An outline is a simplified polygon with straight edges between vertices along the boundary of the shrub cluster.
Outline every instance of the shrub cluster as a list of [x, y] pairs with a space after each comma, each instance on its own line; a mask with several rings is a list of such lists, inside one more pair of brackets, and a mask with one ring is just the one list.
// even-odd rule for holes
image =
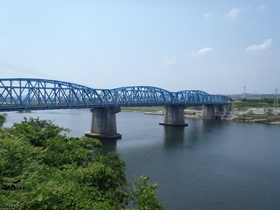
[[124, 209], [130, 206], [135, 209], [164, 209], [156, 197], [156, 191], [157, 185], [148, 183], [149, 178], [145, 176], [138, 177], [134, 183], [127, 182], [125, 175], [125, 163], [121, 160], [119, 155], [112, 152], [107, 155], [101, 155], [99, 149], [102, 145], [98, 140], [85, 137], [79, 138], [70, 137], [60, 134], [69, 130], [55, 125], [51, 121], [29, 118], [21, 122], [16, 123], [10, 128], [6, 129], [0, 128], [0, 209], [92, 209]]

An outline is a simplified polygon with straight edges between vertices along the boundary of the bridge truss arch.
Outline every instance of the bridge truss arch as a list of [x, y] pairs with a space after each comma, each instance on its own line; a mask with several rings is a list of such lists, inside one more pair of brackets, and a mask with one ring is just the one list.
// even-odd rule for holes
[[131, 86], [129, 87], [125, 87], [117, 88], [112, 90], [116, 96], [115, 101], [119, 106], [124, 106], [128, 107], [137, 106], [163, 106], [168, 104], [172, 104], [173, 98], [173, 94], [170, 92], [166, 90], [160, 88], [148, 86]]
[[160, 88], [148, 86], [138, 86], [124, 87], [112, 89], [95, 89], [73, 83], [54, 80], [27, 78], [7, 78], [3, 79], [0, 79], [0, 111], [36, 110], [45, 109], [61, 109], [115, 107], [151, 106], [157, 106], [178, 105], [191, 106], [209, 104], [227, 104], [227, 96], [211, 95], [205, 92], [196, 90], [188, 90], [176, 92], [170, 92]]
[[219, 104], [227, 104], [228, 102], [228, 100], [226, 96], [218, 95], [211, 95], [203, 91], [199, 90], [183, 90], [185, 91], [180, 91], [175, 93], [176, 95], [176, 100], [178, 104], [186, 105], [187, 106], [207, 105], [214, 104], [212, 105]]

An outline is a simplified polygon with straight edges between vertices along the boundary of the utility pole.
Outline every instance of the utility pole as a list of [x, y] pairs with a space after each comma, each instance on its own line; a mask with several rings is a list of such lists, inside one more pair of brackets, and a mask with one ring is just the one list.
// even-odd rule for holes
[[278, 108], [278, 98], [277, 94], [278, 88], [275, 89], [274, 103], [274, 108]]
[[246, 104], [246, 108], [247, 108], [247, 104], [246, 91], [246, 86], [244, 86], [244, 96]]

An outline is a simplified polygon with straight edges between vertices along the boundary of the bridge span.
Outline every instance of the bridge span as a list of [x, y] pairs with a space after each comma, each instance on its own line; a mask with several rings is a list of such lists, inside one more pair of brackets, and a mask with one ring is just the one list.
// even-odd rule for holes
[[0, 78], [0, 112], [55, 109], [80, 109], [87, 108], [91, 110], [92, 114], [91, 130], [85, 135], [100, 138], [121, 138], [121, 135], [117, 133], [116, 120], [116, 113], [120, 112], [122, 107], [160, 106], [165, 107], [164, 121], [160, 124], [164, 125], [181, 126], [186, 126], [184, 115], [184, 109], [191, 106], [203, 106], [203, 118], [208, 119], [216, 119], [216, 112], [228, 111], [229, 104], [226, 96], [220, 95], [212, 95], [200, 90], [184, 90], [176, 92], [171, 92], [160, 88], [148, 86], [137, 86], [123, 87], [112, 89], [96, 89], [72, 83], [54, 80], [27, 78]]

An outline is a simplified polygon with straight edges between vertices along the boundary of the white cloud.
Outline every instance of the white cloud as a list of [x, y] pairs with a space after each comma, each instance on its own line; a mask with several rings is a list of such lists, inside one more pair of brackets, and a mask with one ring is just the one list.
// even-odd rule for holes
[[272, 39], [269, 39], [265, 40], [262, 44], [256, 45], [255, 44], [247, 47], [245, 50], [245, 52], [256, 52], [265, 51], [269, 49], [271, 47], [272, 43]]
[[209, 18], [213, 16], [213, 13], [207, 12], [203, 14], [204, 18]]
[[175, 57], [170, 57], [172, 58], [168, 57], [164, 57], [164, 60], [165, 66], [175, 65], [177, 63], [178, 59]]
[[266, 4], [261, 4], [263, 5], [259, 5], [257, 8], [257, 10], [261, 11], [259, 12], [264, 12], [267, 8]]
[[241, 8], [232, 7], [230, 11], [226, 14], [226, 17], [232, 20], [233, 20], [237, 19], [240, 15], [241, 13], [245, 11], [245, 9]]
[[191, 55], [192, 56], [202, 56], [210, 53], [214, 50], [212, 48], [206, 47], [207, 48], [203, 48], [196, 52], [192, 52]]

